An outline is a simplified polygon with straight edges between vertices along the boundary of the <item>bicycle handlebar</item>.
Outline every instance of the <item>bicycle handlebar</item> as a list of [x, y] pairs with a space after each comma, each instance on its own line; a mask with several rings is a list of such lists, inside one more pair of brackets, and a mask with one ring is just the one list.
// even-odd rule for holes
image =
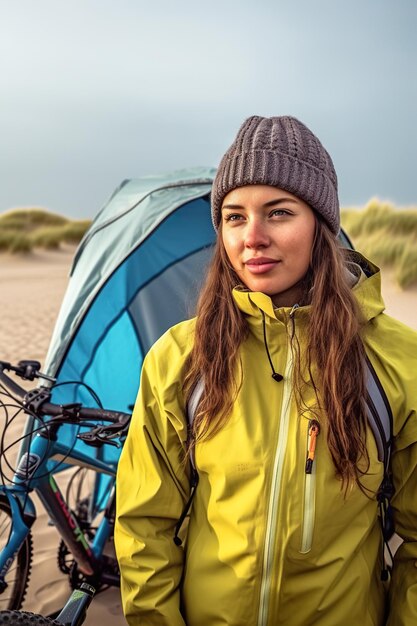
[[100, 445], [106, 442], [106, 437], [111, 438], [115, 438], [117, 430], [121, 434], [127, 428], [131, 415], [128, 413], [98, 408], [87, 408], [78, 403], [60, 405], [49, 402], [51, 392], [49, 388], [45, 387], [41, 387], [27, 391], [7, 375], [4, 371], [4, 369], [14, 371], [19, 374], [20, 368], [0, 360], [0, 380], [8, 389], [22, 400], [23, 407], [27, 409], [31, 413], [40, 417], [42, 416], [61, 417], [67, 421], [94, 420], [100, 420], [110, 422], [114, 425], [112, 429], [111, 426], [97, 426], [91, 432], [91, 436], [88, 438], [89, 432], [79, 436], [86, 442], [92, 445]]

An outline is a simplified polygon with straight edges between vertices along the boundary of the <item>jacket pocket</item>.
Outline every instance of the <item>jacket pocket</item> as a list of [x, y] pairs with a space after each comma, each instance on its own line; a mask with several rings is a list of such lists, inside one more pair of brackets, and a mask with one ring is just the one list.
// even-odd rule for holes
[[311, 550], [313, 537], [315, 518], [316, 490], [316, 471], [317, 461], [315, 457], [316, 444], [320, 429], [319, 423], [312, 419], [309, 424], [307, 442], [307, 457], [305, 469], [304, 486], [304, 496], [301, 543], [300, 550], [300, 554], [306, 554]]
[[311, 475], [307, 473], [305, 477], [304, 500], [302, 534], [300, 553], [305, 554], [311, 550], [313, 537], [315, 517], [315, 500], [316, 478], [316, 469], [314, 463]]

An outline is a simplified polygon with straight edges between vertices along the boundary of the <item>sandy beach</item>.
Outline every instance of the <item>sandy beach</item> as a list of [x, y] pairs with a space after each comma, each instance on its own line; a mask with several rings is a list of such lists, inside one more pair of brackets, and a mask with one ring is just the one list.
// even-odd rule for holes
[[[27, 256], [16, 256], [0, 255], [0, 288], [2, 307], [0, 330], [0, 359], [14, 363], [23, 358], [36, 359], [43, 363], [52, 331], [66, 287], [74, 248], [68, 248], [52, 252], [36, 251]], [[45, 614], [60, 609], [70, 592], [66, 578], [57, 568], [57, 551], [58, 541], [56, 531], [48, 525], [48, 520], [41, 506], [36, 506], [39, 516], [33, 528], [35, 546], [33, 570], [24, 609]], [[417, 330], [417, 288], [401, 291], [394, 283], [391, 271], [383, 271], [383, 293], [388, 313]], [[121, 611], [118, 589], [112, 589], [98, 595], [94, 600], [86, 621], [86, 626], [96, 625], [101, 618], [103, 623], [121, 626], [125, 623]], [[17, 439], [22, 429], [23, 420], [19, 423], [14, 423], [8, 434], [8, 440]]]
[[[2, 313], [0, 327], [0, 360], [16, 363], [19, 359], [34, 359], [44, 362], [52, 331], [68, 281], [68, 276], [74, 252], [73, 246], [59, 251], [36, 251], [27, 256], [18, 256], [0, 255], [0, 289], [2, 305]], [[48, 517], [35, 494], [33, 498], [37, 511], [38, 517], [32, 529], [34, 544], [34, 558], [28, 592], [22, 609], [47, 615], [61, 608], [69, 596], [71, 591], [65, 575], [60, 572], [57, 565], [58, 535], [55, 529], [48, 525]], [[95, 596], [87, 615], [85, 626], [95, 626], [99, 623], [121, 626], [126, 625], [122, 612], [118, 589], [110, 589]], [[12, 424], [7, 439], [9, 443], [19, 437], [24, 423], [23, 419]], [[61, 489], [68, 478], [66, 471], [59, 478]], [[33, 383], [27, 383], [26, 387], [30, 388]]]

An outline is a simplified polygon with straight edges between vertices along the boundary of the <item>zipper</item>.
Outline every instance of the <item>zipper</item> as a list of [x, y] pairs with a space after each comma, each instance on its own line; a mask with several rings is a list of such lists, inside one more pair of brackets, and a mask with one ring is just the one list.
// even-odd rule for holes
[[317, 438], [320, 432], [320, 428], [319, 423], [315, 420], [310, 420], [309, 423], [308, 434], [307, 457], [306, 461], [305, 470], [306, 475], [311, 475], [315, 456]]
[[291, 340], [295, 333], [294, 313], [298, 305], [294, 305], [290, 313], [290, 319], [292, 326], [291, 336], [289, 338], [288, 353], [283, 382], [283, 398], [281, 410], [279, 431], [274, 461], [273, 472], [269, 502], [266, 532], [264, 557], [263, 564], [263, 572], [261, 584], [259, 609], [258, 620], [258, 626], [266, 626], [268, 617], [268, 610], [271, 587], [271, 573], [274, 561], [274, 547], [277, 529], [278, 502], [281, 488], [283, 464], [288, 436], [289, 418], [289, 411], [292, 389], [292, 375], [293, 363], [291, 347]]
[[316, 467], [317, 463], [314, 463], [317, 439], [320, 432], [320, 428], [319, 423], [315, 420], [310, 420], [308, 429], [307, 450], [307, 456], [305, 468], [304, 506], [302, 534], [300, 553], [305, 554], [311, 550], [315, 516], [316, 471]]

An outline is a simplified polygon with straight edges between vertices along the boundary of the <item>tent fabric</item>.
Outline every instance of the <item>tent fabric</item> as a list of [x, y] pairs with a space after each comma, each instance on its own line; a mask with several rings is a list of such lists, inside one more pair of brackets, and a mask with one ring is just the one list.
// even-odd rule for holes
[[[165, 175], [126, 181], [119, 187], [97, 216], [76, 251], [68, 285], [52, 337], [44, 370], [46, 374], [56, 378], [58, 385], [53, 389], [52, 400], [58, 403], [79, 402], [86, 406], [98, 406], [88, 388], [93, 388], [104, 408], [128, 412], [135, 401], [143, 358], [151, 346], [168, 327], [193, 315], [196, 295], [210, 257], [215, 234], [211, 221], [209, 196], [215, 170], [208, 168], [194, 168]], [[97, 449], [89, 447], [76, 437], [80, 427], [66, 425], [60, 429], [59, 437], [76, 451], [95, 455], [115, 468], [121, 450], [107, 445]], [[62, 462], [51, 459], [49, 469], [53, 471], [66, 467]], [[107, 485], [105, 476], [98, 492], [102, 494]]]
[[[69, 283], [52, 337], [45, 365], [45, 372], [53, 376], [58, 371], [68, 347], [81, 324], [86, 312], [102, 287], [114, 272], [133, 251], [148, 239], [152, 232], [180, 207], [196, 199], [208, 197], [215, 173], [214, 168], [193, 168], [159, 176], [150, 176], [139, 179], [125, 181], [114, 193], [107, 204], [101, 209], [81, 242], [75, 255]], [[175, 225], [176, 230], [172, 232], [172, 239], [178, 237], [181, 229], [185, 229], [182, 235], [190, 234], [192, 239], [196, 234], [194, 221], [189, 226], [178, 220]], [[214, 234], [210, 220], [210, 213], [206, 205], [207, 213], [204, 217], [206, 245], [210, 245], [214, 238]], [[182, 245], [182, 239], [179, 239], [177, 248]]]

